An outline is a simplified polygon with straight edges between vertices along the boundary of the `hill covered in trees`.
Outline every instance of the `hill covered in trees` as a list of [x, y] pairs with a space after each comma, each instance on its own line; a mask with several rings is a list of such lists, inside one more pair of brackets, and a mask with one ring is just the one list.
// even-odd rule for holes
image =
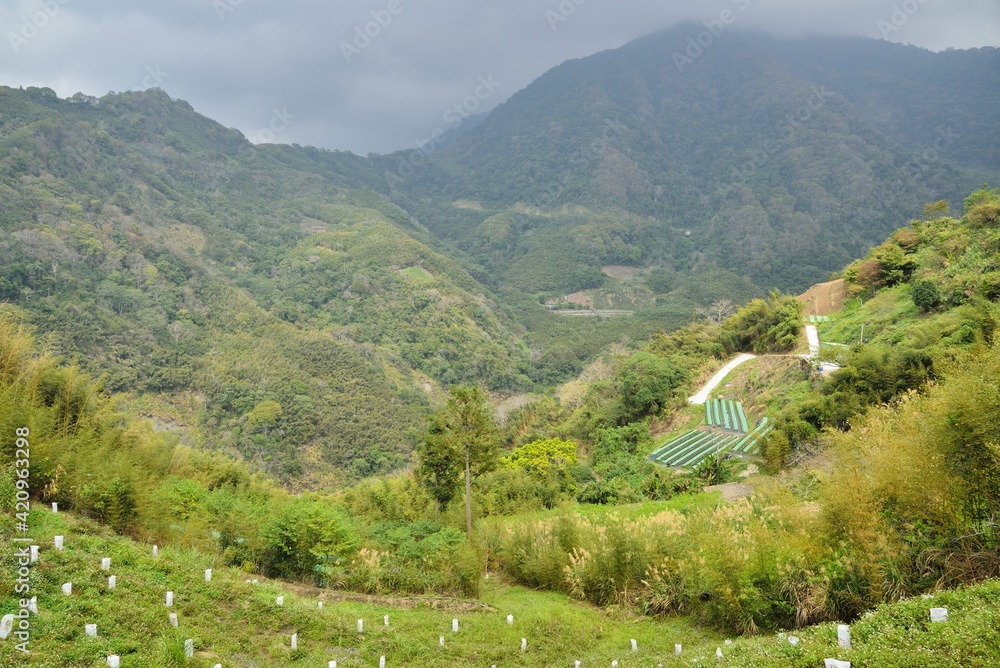
[[[504, 257], [508, 284], [536, 289], [584, 289], [599, 279], [583, 270], [601, 264], [632, 264], [682, 276], [714, 266], [747, 278], [761, 288], [799, 291], [825, 278], [919, 212], [916, 202], [959, 199], [983, 181], [996, 182], [1000, 168], [996, 148], [1000, 50], [989, 48], [938, 53], [872, 39], [840, 37], [776, 38], [754, 32], [728, 31], [691, 57], [688, 39], [705, 30], [701, 24], [682, 24], [610, 51], [558, 65], [494, 110], [486, 121], [414, 169], [405, 163], [413, 154], [392, 155], [382, 162], [399, 192], [416, 202], [436, 194], [441, 218], [431, 229], [472, 252]], [[529, 266], [552, 266], [554, 254], [564, 263], [557, 279], [524, 272]], [[453, 200], [480, 202], [485, 212], [453, 211]], [[655, 289], [665, 295], [676, 283]]]
[[14, 305], [52, 352], [76, 359], [111, 392], [130, 392], [141, 397], [138, 406], [166, 423], [194, 428], [185, 433], [221, 449], [241, 453], [265, 471], [306, 483], [341, 472], [359, 477], [404, 466], [424, 419], [424, 413], [439, 385], [481, 379], [494, 389], [531, 385], [519, 327], [489, 296], [489, 291], [444, 252], [441, 244], [369, 187], [370, 170], [353, 155], [287, 147], [252, 147], [238, 132], [225, 129], [158, 91], [61, 100], [42, 89], [0, 91], [0, 298]]
[[[132, 406], [186, 440], [244, 456], [260, 470], [306, 486], [405, 468], [432, 409], [450, 385], [479, 381], [498, 397], [548, 390], [577, 374], [610, 346], [681, 327], [695, 311], [723, 299], [741, 305], [774, 289], [799, 290], [839, 269], [919, 212], [918, 202], [957, 199], [1000, 171], [993, 145], [997, 124], [997, 50], [987, 49], [939, 53], [864, 39], [831, 38], [792, 40], [734, 31], [688, 64], [675, 60], [692, 26], [682, 25], [611, 51], [564, 64], [547, 73], [427, 160], [406, 153], [368, 157], [298, 146], [252, 145], [238, 132], [221, 126], [159, 90], [59, 99], [50, 89], [0, 89], [0, 293], [51, 352], [78, 361], [108, 392], [130, 392]], [[558, 316], [555, 311], [624, 313], [621, 319]]]

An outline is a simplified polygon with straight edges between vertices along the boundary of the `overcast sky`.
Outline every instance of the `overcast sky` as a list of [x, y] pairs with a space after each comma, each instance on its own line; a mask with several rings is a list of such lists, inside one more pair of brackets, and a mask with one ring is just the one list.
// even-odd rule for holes
[[483, 111], [492, 108], [552, 67], [568, 59], [586, 56], [685, 20], [710, 21], [726, 9], [735, 9], [736, 25], [783, 34], [822, 32], [883, 37], [936, 50], [1000, 45], [1000, 0], [573, 0], [0, 0], [0, 85], [52, 87], [62, 98], [79, 91], [94, 95], [159, 86], [173, 97], [188, 100], [196, 110], [257, 140], [307, 144], [365, 154], [412, 147], [436, 128], [447, 128], [444, 113], [478, 91]]

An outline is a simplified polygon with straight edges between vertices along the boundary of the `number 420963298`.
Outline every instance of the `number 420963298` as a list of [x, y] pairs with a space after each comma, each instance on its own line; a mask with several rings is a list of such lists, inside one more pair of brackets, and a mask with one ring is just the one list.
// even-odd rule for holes
[[27, 427], [16, 428], [15, 433], [18, 438], [15, 443], [16, 447], [15, 455], [16, 495], [16, 516], [20, 527], [26, 528], [30, 506], [28, 500], [30, 496], [28, 479], [29, 475], [30, 455], [29, 443], [27, 439], [30, 431]]

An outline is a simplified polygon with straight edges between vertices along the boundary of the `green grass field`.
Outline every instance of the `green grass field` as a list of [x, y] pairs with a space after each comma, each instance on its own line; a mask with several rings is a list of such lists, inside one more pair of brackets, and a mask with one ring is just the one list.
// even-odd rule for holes
[[[942, 592], [930, 600], [914, 599], [878, 609], [854, 625], [854, 650], [837, 650], [835, 625], [826, 624], [795, 632], [802, 642], [796, 647], [776, 636], [736, 639], [732, 642], [687, 618], [652, 618], [621, 609], [602, 610], [557, 593], [533, 591], [505, 584], [495, 576], [487, 580], [480, 600], [350, 597], [300, 584], [271, 581], [224, 566], [198, 551], [166, 546], [154, 558], [150, 546], [110, 534], [103, 526], [62, 513], [56, 516], [46, 510], [31, 513], [31, 536], [41, 547], [41, 560], [30, 569], [31, 594], [38, 597], [39, 615], [31, 617], [30, 656], [16, 651], [10, 638], [0, 648], [0, 666], [95, 668], [106, 666], [107, 655], [120, 654], [123, 668], [159, 666], [232, 667], [326, 666], [334, 659], [339, 667], [376, 666], [383, 655], [387, 666], [574, 666], [609, 666], [616, 659], [620, 668], [717, 666], [716, 649], [722, 647], [725, 666], [821, 666], [825, 657], [847, 659], [857, 666], [1000, 666], [1000, 624], [1000, 582], [991, 582], [964, 592]], [[4, 568], [0, 578], [0, 598], [4, 615], [18, 610], [13, 588], [16, 572], [13, 542], [5, 538], [0, 549]], [[943, 625], [927, 622], [929, 607], [949, 607], [951, 620]], [[635, 514], [656, 513], [670, 504], [643, 504], [627, 510]], [[195, 657], [184, 659], [184, 639], [194, 639]], [[65, 535], [65, 550], [54, 550], [53, 535]], [[83, 627], [97, 623], [98, 637], [87, 637]], [[164, 600], [166, 591], [174, 591], [175, 604], [167, 609]], [[101, 557], [113, 559], [110, 572], [100, 570]], [[72, 596], [60, 593], [63, 582], [73, 582]], [[169, 612], [178, 614], [179, 629], [170, 627]], [[117, 588], [107, 589], [108, 574], [117, 576]], [[291, 634], [298, 633], [298, 650], [291, 650]], [[204, 569], [213, 568], [212, 582], [204, 582]], [[3, 535], [12, 537], [11, 524], [5, 520]], [[365, 619], [364, 633], [357, 633], [357, 619]], [[459, 619], [459, 632], [451, 631], [452, 619]], [[680, 657], [674, 653], [675, 642], [684, 646]], [[521, 637], [527, 640], [527, 652], [521, 653]], [[638, 652], [631, 652], [631, 639], [637, 640]]]
[[433, 276], [425, 268], [414, 266], [399, 270], [399, 273], [408, 278], [418, 283], [428, 283], [433, 281]]
[[[407, 610], [416, 599], [375, 598], [373, 602], [343, 601], [321, 589], [263, 579], [220, 564], [197, 551], [165, 547], [153, 558], [151, 547], [112, 535], [99, 525], [63, 513], [32, 512], [32, 536], [42, 548], [40, 561], [31, 569], [31, 593], [38, 596], [39, 616], [31, 618], [31, 656], [21, 656], [8, 641], [0, 651], [0, 666], [42, 666], [82, 668], [105, 666], [108, 654], [120, 654], [123, 668], [142, 666], [325, 666], [334, 659], [340, 667], [377, 666], [381, 655], [387, 657], [387, 666], [503, 666], [572, 665], [575, 659], [587, 665], [608, 665], [617, 658], [622, 666], [655, 665], [653, 657], [665, 656], [677, 642], [706, 654], [722, 641], [719, 635], [682, 618], [662, 620], [621, 612], [606, 612], [556, 593], [530, 591], [488, 578], [480, 602], [430, 598]], [[12, 592], [14, 572], [11, 543], [4, 540], [2, 590], [5, 613], [17, 611]], [[187, 638], [195, 639], [195, 656], [186, 663], [175, 660]], [[90, 622], [98, 625], [98, 638], [86, 637], [84, 629]], [[53, 535], [65, 535], [65, 550], [54, 550]], [[180, 627], [175, 631], [169, 624], [169, 612], [177, 613]], [[99, 569], [104, 556], [113, 559], [110, 572]], [[74, 584], [71, 597], [60, 593], [63, 582]], [[635, 638], [641, 651], [630, 658], [630, 639]], [[174, 606], [165, 607], [165, 591], [174, 591]], [[106, 587], [109, 573], [118, 579], [114, 591]], [[291, 634], [298, 633], [298, 650], [290, 650]], [[212, 582], [204, 582], [204, 569], [213, 568]], [[357, 619], [365, 619], [364, 633], [357, 633]], [[521, 637], [527, 640], [527, 653], [520, 653]], [[458, 634], [450, 629], [455, 618], [460, 622]], [[507, 625], [507, 615], [514, 615], [514, 625]], [[284, 596], [283, 606], [276, 605], [277, 596]]]

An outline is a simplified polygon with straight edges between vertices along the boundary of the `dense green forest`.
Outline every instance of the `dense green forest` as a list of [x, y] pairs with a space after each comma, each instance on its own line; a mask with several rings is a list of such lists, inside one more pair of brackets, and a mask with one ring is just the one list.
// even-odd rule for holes
[[[705, 52], [694, 67], [677, 67], [674, 54], [684, 52], [687, 38], [704, 28], [698, 24], [682, 25], [552, 69], [492, 112], [486, 120], [446, 149], [411, 167], [415, 152], [385, 156], [380, 165], [391, 175], [399, 201], [420, 210], [430, 226], [468, 251], [524, 257], [524, 265], [508, 263], [507, 280], [527, 288], [544, 276], [522, 278], [521, 266], [552, 267], [576, 258], [574, 270], [560, 272], [570, 291], [591, 287], [596, 276], [584, 272], [587, 253], [607, 264], [637, 264], [685, 274], [707, 268], [728, 269], [766, 290], [799, 291], [841, 268], [919, 212], [919, 202], [958, 199], [984, 181], [996, 182], [1000, 169], [995, 144], [1000, 84], [1000, 49], [988, 48], [935, 53], [916, 47], [862, 38], [833, 37], [779, 38], [752, 32], [736, 32]], [[478, 202], [485, 210], [454, 209], [456, 203]], [[544, 234], [551, 229], [562, 245], [553, 248]]]
[[[715, 302], [742, 305], [778, 289], [795, 294], [846, 265], [919, 212], [918, 202], [958, 198], [1000, 170], [987, 144], [996, 120], [996, 49], [940, 53], [862, 39], [828, 38], [812, 43], [740, 32], [682, 76], [668, 62], [684, 25], [613, 50], [556, 67], [426, 161], [398, 173], [406, 154], [361, 156], [300, 146], [255, 145], [158, 90], [60, 99], [49, 88], [0, 89], [0, 299], [16, 306], [47, 351], [75, 361], [108, 392], [129, 393], [131, 406], [190, 443], [238, 456], [260, 471], [303, 489], [406, 469], [435, 406], [451, 385], [481, 382], [497, 401], [546, 391], [576, 376], [608, 349], [676, 330]], [[904, 110], [917, 121], [903, 128], [885, 121]], [[891, 82], [858, 60], [888, 67]]]
[[[690, 314], [690, 304], [650, 310], [626, 321], [587, 320], [568, 323], [547, 311], [533, 293], [559, 287], [540, 279], [522, 291], [500, 295], [492, 279], [496, 267], [458, 251], [385, 197], [386, 184], [367, 160], [349, 154], [300, 147], [252, 146], [237, 132], [223, 128], [159, 91], [61, 99], [46, 89], [0, 90], [0, 298], [18, 307], [51, 352], [75, 359], [110, 392], [130, 392], [137, 408], [193, 442], [245, 457], [256, 469], [305, 487], [405, 468], [433, 403], [450, 384], [482, 380], [491, 391], [510, 394], [546, 387], [578, 373], [586, 362], [610, 343], [681, 325]], [[592, 266], [595, 283], [605, 277]]]

